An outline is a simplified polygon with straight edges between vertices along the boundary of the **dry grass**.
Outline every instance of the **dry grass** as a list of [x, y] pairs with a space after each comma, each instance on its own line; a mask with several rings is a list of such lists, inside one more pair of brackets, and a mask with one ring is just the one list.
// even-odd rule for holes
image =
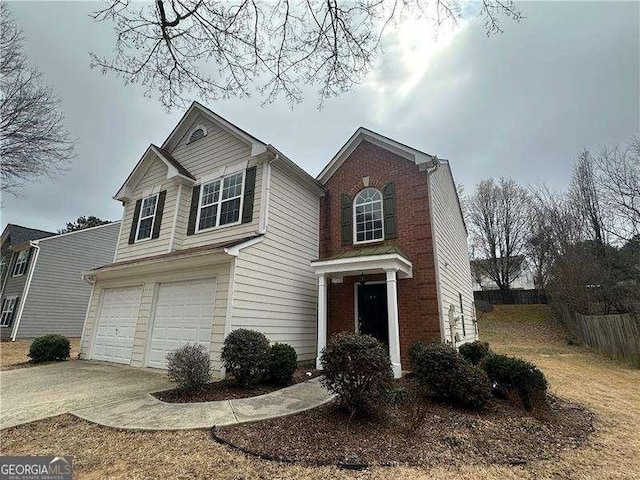
[[[22, 340], [17, 340], [14, 342], [0, 342], [0, 370], [6, 370], [31, 366], [33, 365], [28, 362], [27, 354], [28, 354], [30, 345], [33, 339], [26, 339]], [[79, 352], [79, 338], [71, 338], [70, 341], [71, 348], [70, 357], [72, 359], [76, 359]]]
[[120, 478], [135, 479], [149, 478], [284, 479], [370, 478], [375, 479], [492, 479], [496, 480], [539, 479], [640, 479], [640, 372], [597, 356], [579, 347], [569, 347], [564, 342], [564, 335], [547, 316], [545, 309], [520, 307], [501, 309], [481, 320], [480, 331], [498, 352], [521, 356], [537, 363], [550, 379], [552, 390], [561, 395], [584, 404], [597, 413], [596, 432], [586, 446], [578, 450], [564, 450], [556, 460], [537, 462], [519, 467], [496, 466], [440, 467], [429, 469], [395, 468], [377, 468], [364, 472], [341, 471], [331, 467], [313, 468], [278, 464], [248, 458], [210, 441], [209, 433], [204, 431], [176, 432], [122, 432], [96, 426], [69, 416], [64, 416], [2, 431], [2, 454], [64, 454], [73, 456], [78, 479]]

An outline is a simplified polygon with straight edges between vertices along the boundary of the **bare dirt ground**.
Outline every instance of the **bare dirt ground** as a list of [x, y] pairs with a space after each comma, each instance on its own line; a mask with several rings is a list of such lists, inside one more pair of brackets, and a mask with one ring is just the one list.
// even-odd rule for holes
[[[0, 342], [0, 370], [8, 370], [16, 368], [22, 368], [31, 366], [35, 366], [29, 362], [28, 354], [30, 345], [33, 339], [26, 339], [24, 340], [17, 340], [13, 342]], [[71, 348], [70, 355], [71, 360], [77, 359], [79, 351], [79, 338], [70, 338], [70, 344]]]
[[2, 431], [0, 448], [2, 455], [70, 455], [74, 457], [75, 478], [84, 479], [122, 478], [131, 479], [179, 478], [184, 479], [323, 479], [331, 478], [376, 479], [489, 479], [493, 480], [540, 479], [640, 479], [640, 371], [598, 356], [581, 347], [565, 345], [566, 334], [549, 318], [545, 307], [514, 306], [500, 308], [480, 320], [480, 334], [498, 352], [524, 357], [538, 364], [548, 377], [554, 393], [585, 405], [597, 414], [594, 433], [586, 445], [579, 449], [563, 451], [556, 459], [535, 462], [522, 466], [441, 466], [433, 468], [375, 468], [362, 472], [345, 471], [332, 467], [317, 468], [287, 465], [249, 458], [211, 441], [209, 431], [167, 432], [128, 432], [99, 427], [67, 415]]

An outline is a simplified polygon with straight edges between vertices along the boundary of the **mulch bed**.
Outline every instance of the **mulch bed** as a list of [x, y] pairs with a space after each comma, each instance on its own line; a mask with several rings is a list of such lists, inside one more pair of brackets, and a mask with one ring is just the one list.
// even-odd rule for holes
[[419, 408], [415, 401], [396, 408], [389, 407], [372, 418], [353, 418], [339, 409], [335, 402], [296, 415], [259, 422], [215, 429], [213, 435], [215, 440], [261, 458], [311, 465], [339, 465], [353, 468], [377, 465], [385, 466], [402, 465], [428, 467], [439, 465], [500, 464], [520, 465], [535, 460], [554, 458], [562, 448], [579, 448], [593, 431], [594, 415], [583, 407], [555, 396], [549, 396], [549, 410], [542, 421], [502, 400], [493, 399], [482, 413], [468, 411], [437, 403], [422, 402]]
[[[272, 385], [268, 384], [260, 384], [250, 388], [246, 388], [239, 386], [232, 380], [222, 380], [207, 384], [204, 389], [195, 391], [187, 391], [179, 389], [175, 389], [153, 393], [152, 395], [162, 401], [170, 403], [193, 403], [237, 399], [251, 397], [265, 394], [283, 388], [283, 386]], [[321, 375], [320, 371], [309, 368], [308, 369], [298, 368], [294, 374], [293, 379], [291, 384], [301, 383]]]

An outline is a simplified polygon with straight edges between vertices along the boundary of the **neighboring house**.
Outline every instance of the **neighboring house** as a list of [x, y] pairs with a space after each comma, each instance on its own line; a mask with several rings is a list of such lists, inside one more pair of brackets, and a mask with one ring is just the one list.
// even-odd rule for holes
[[275, 148], [259, 140], [197, 103], [193, 103], [161, 146], [150, 145], [114, 198], [123, 203], [122, 229], [114, 262], [88, 272], [85, 277], [94, 285], [81, 342], [81, 357], [145, 367], [166, 368], [165, 354], [187, 342], [196, 342], [209, 350], [214, 375], [222, 375], [220, 353], [225, 336], [235, 328], [259, 329], [273, 342], [286, 342], [296, 349], [300, 361], [316, 359], [316, 277], [310, 263], [319, 256], [318, 234], [320, 201], [324, 191], [319, 183]]
[[119, 222], [64, 234], [57, 234], [8, 224], [2, 235], [2, 278], [0, 331], [3, 339], [30, 338], [52, 333], [78, 338], [82, 331], [91, 289], [82, 278], [83, 272], [113, 259], [120, 227]]
[[467, 243], [467, 233], [449, 163], [361, 127], [345, 144], [317, 178], [326, 190], [321, 206], [320, 258], [312, 263], [318, 278], [318, 353], [324, 348], [328, 336], [339, 331], [354, 331], [371, 334], [388, 345], [394, 376], [399, 377], [403, 368], [408, 369], [408, 350], [415, 341], [446, 341], [458, 344], [477, 339], [477, 333]]
[[[497, 285], [486, 273], [487, 267], [484, 266], [488, 260], [471, 260], [471, 267], [474, 291], [495, 290], [499, 289]], [[516, 258], [523, 263], [521, 270], [511, 283], [511, 290], [528, 290], [535, 289], [534, 277], [533, 273], [526, 262], [523, 256], [508, 258]], [[502, 260], [498, 259], [499, 263]]]

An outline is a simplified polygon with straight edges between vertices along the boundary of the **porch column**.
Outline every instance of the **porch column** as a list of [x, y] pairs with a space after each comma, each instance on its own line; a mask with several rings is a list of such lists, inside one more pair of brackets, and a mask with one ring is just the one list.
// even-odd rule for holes
[[401, 373], [400, 347], [399, 326], [398, 310], [397, 287], [397, 275], [395, 270], [386, 271], [386, 276], [388, 319], [389, 352], [394, 378], [401, 378]]
[[320, 358], [322, 350], [325, 348], [327, 335], [327, 305], [326, 282], [326, 274], [318, 274], [318, 295], [317, 318], [317, 349], [316, 368], [321, 370], [321, 365]]

